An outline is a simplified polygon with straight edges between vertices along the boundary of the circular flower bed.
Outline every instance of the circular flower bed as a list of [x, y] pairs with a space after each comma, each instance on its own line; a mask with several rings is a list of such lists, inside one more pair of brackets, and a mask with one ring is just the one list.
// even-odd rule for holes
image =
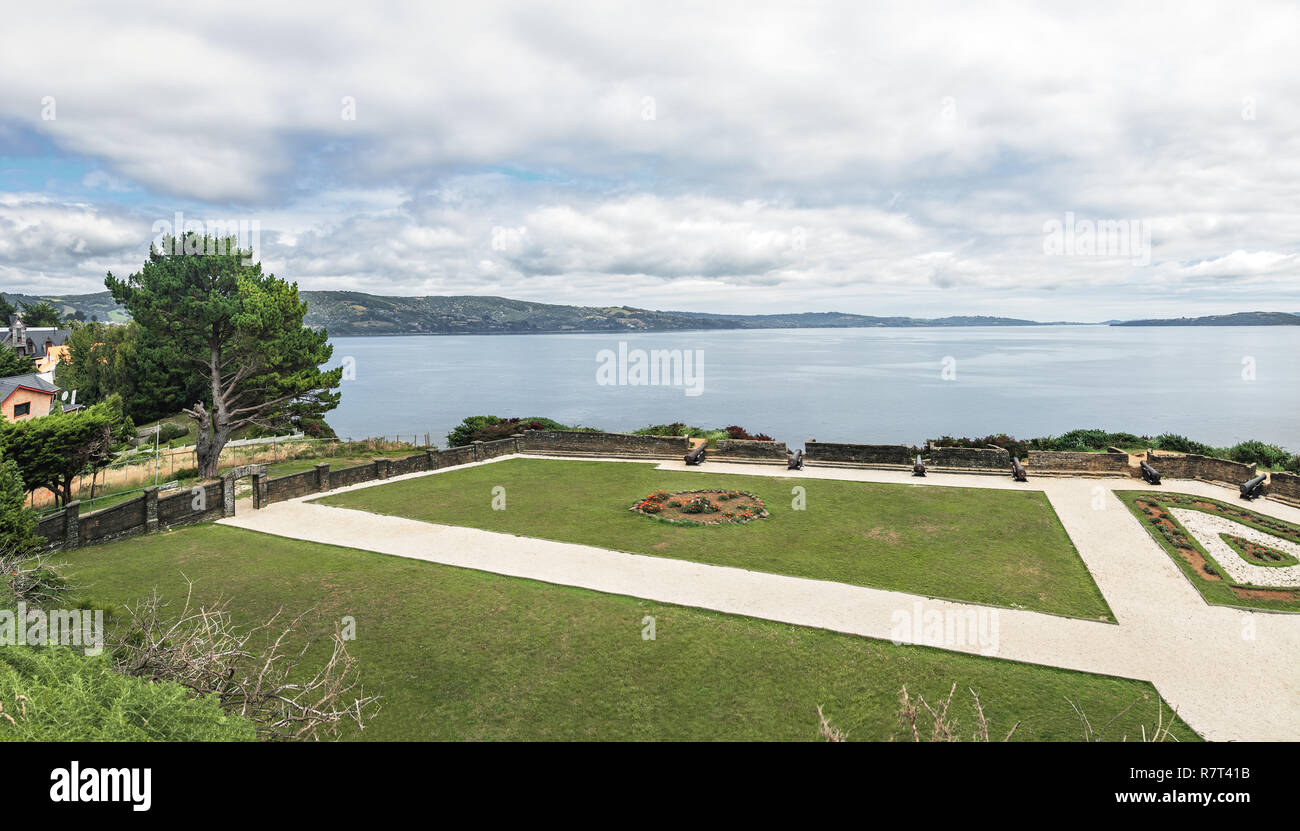
[[767, 517], [768, 513], [761, 499], [753, 494], [734, 490], [721, 490], [713, 489], [670, 493], [658, 489], [634, 505], [630, 510], [676, 524], [702, 525], [739, 524]]

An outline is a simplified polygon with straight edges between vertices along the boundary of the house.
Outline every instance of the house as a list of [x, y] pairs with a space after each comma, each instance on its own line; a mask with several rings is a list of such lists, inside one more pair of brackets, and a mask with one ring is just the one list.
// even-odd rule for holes
[[59, 389], [36, 372], [27, 374], [0, 378], [0, 410], [6, 421], [14, 422], [47, 415], [51, 413], [54, 407], [62, 407], [58, 400]]
[[26, 327], [19, 313], [11, 316], [8, 327], [0, 327], [0, 345], [12, 347], [18, 354], [29, 356], [39, 361], [48, 357], [51, 349], [65, 346], [71, 330], [52, 327]]

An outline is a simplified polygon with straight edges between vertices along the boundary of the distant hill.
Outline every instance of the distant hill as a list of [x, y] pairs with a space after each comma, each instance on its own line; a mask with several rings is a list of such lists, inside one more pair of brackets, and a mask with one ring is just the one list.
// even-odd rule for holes
[[[952, 316], [940, 318], [917, 318], [902, 316], [872, 316], [833, 312], [815, 312], [743, 315], [650, 310], [627, 306], [575, 306], [530, 302], [491, 296], [385, 296], [356, 292], [303, 290], [299, 296], [309, 304], [305, 324], [342, 336], [444, 334], [513, 334], [618, 331], [622, 332], [721, 329], [1018, 326], [1051, 325], [1034, 321], [1004, 317], [980, 316]], [[38, 295], [2, 293], [12, 303], [51, 302], [64, 316], [80, 311], [86, 320], [124, 322], [130, 318], [124, 309], [113, 302], [109, 291], [79, 295]]]
[[504, 334], [708, 329], [835, 328], [950, 326], [1024, 326], [1043, 325], [1033, 321], [998, 317], [970, 316], [929, 319], [905, 317], [880, 317], [830, 312], [753, 315], [733, 315], [702, 312], [656, 311], [627, 306], [598, 307], [545, 304], [487, 296], [438, 296], [416, 297], [380, 296], [356, 292], [304, 291], [299, 293], [309, 306], [306, 324], [325, 328], [334, 336], [412, 334]]
[[1225, 315], [1215, 315], [1190, 318], [1186, 317], [1169, 319], [1144, 319], [1109, 323], [1114, 326], [1261, 326], [1300, 325], [1300, 314], [1280, 312], [1243, 312]]
[[[129, 316], [123, 308], [114, 302], [110, 292], [106, 290], [98, 293], [75, 295], [35, 295], [5, 292], [0, 293], [9, 302], [15, 305], [24, 304], [30, 305], [42, 302], [49, 302], [59, 311], [60, 315], [66, 317], [80, 311], [87, 321], [94, 319], [105, 322], [121, 323], [129, 320]], [[0, 322], [0, 326], [8, 326], [8, 320]]]

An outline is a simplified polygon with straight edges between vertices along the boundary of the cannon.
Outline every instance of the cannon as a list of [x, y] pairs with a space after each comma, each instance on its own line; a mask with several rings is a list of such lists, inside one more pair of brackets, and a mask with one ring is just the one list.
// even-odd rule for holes
[[801, 470], [804, 464], [804, 451], [800, 448], [799, 450], [787, 451], [787, 468], [790, 470]]
[[1017, 456], [1012, 459], [1012, 473], [1014, 481], [1023, 482], [1027, 482], [1027, 473], [1025, 469], [1018, 458]]
[[1266, 478], [1266, 474], [1261, 474], [1240, 485], [1241, 498], [1251, 500], [1263, 495], [1263, 489]]
[[706, 443], [701, 443], [685, 455], [684, 460], [687, 465], [695, 466], [700, 464], [705, 461], [705, 457]]
[[1154, 485], [1161, 485], [1161, 474], [1144, 460], [1141, 460], [1140, 465], [1142, 478], [1149, 484]]
[[913, 473], [913, 476], [926, 477], [926, 467], [920, 455], [917, 455], [915, 462], [912, 469]]

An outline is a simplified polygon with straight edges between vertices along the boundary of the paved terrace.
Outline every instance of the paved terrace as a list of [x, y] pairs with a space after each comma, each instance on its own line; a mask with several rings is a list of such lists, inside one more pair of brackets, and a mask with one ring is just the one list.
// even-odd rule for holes
[[[1134, 479], [1034, 478], [1028, 484], [986, 475], [937, 474], [919, 480], [906, 471], [810, 467], [788, 472], [784, 466], [707, 462], [703, 468], [685, 467], [681, 461], [608, 462], [655, 464], [662, 469], [812, 479], [897, 483], [921, 487], [966, 487], [1044, 491], [1116, 616], [1114, 624], [999, 607], [996, 658], [1148, 680], [1195, 730], [1210, 740], [1300, 740], [1300, 615], [1231, 609], [1207, 604], [1163, 549], [1111, 491], [1146, 487]], [[313, 494], [221, 520], [224, 524], [272, 534], [572, 586], [888, 640], [895, 639], [894, 613], [988, 611], [989, 607], [837, 583], [681, 561], [400, 518], [309, 503], [324, 494]], [[1159, 489], [1235, 501], [1236, 491], [1203, 482], [1167, 479]], [[1251, 505], [1258, 512], [1300, 524], [1300, 510], [1262, 498]], [[381, 485], [407, 478], [442, 475], [469, 465], [363, 483], [331, 493]], [[927, 641], [923, 630], [908, 642], [980, 654], [980, 647]], [[475, 464], [493, 464], [505, 458], [548, 458], [530, 455], [504, 457]]]

